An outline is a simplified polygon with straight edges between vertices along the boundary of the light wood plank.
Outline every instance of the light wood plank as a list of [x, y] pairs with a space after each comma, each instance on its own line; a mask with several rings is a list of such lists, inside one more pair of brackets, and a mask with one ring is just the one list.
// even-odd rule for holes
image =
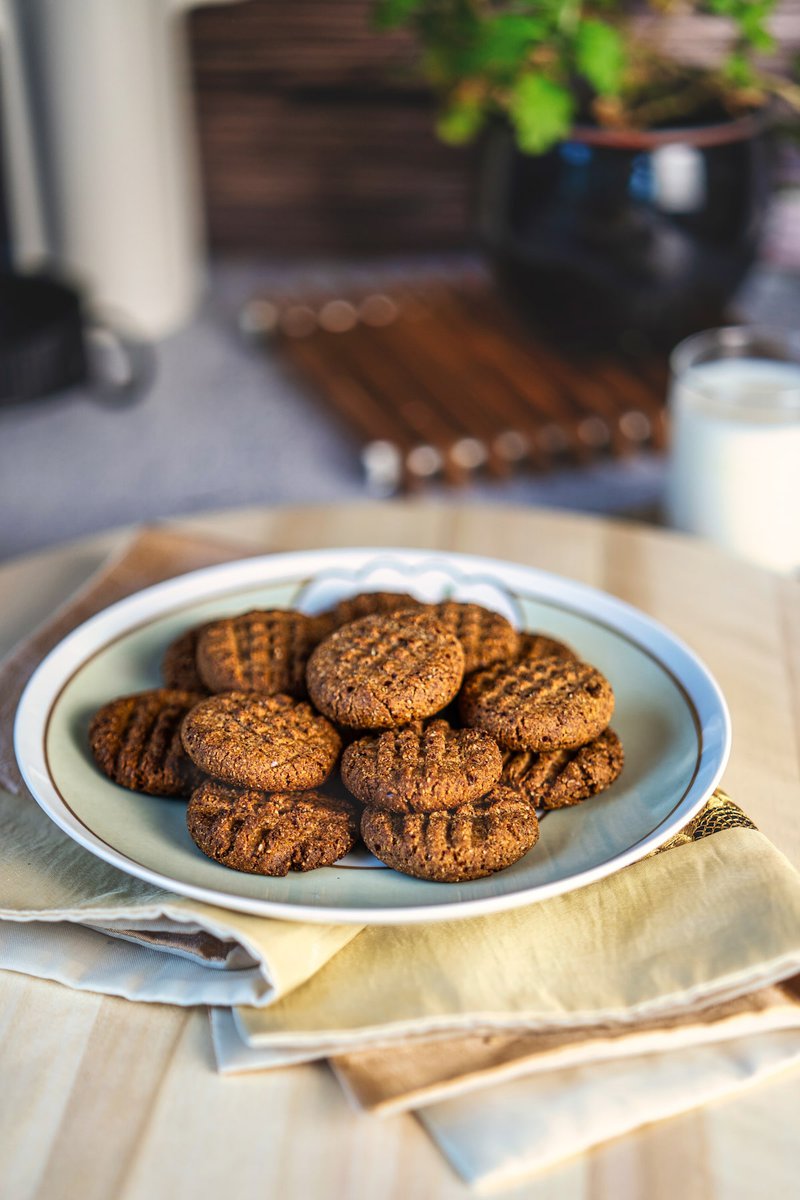
[[795, 1192], [800, 1171], [800, 1138], [798, 1134], [798, 1114], [800, 1110], [800, 1071], [788, 1071], [732, 1100], [724, 1101], [704, 1109], [702, 1115], [705, 1126], [713, 1191], [708, 1193], [730, 1200], [751, 1200], [755, 1197], [777, 1196], [782, 1188], [787, 1197]]
[[208, 1027], [197, 1013], [187, 1021], [161, 1089], [151, 1105], [136, 1157], [118, 1193], [120, 1200], [152, 1200], [152, 1196], [168, 1196], [173, 1200], [196, 1200], [200, 1197], [281, 1195], [295, 1197], [364, 1197], [380, 1193], [390, 1200], [403, 1200], [410, 1195], [464, 1198], [464, 1189], [450, 1174], [414, 1119], [408, 1115], [386, 1124], [352, 1112], [328, 1067], [319, 1064], [226, 1079], [214, 1075]]
[[[109, 996], [103, 1000], [84, 1046], [60, 1125], [49, 1146], [35, 1200], [72, 1200], [78, 1194], [85, 1200], [100, 1200], [117, 1195], [127, 1170], [137, 1154], [143, 1129], [147, 1126], [155, 1099], [170, 1069], [171, 1060], [183, 1028], [190, 1017], [186, 1010], [163, 1006], [135, 1004]], [[196, 1010], [195, 1018], [205, 1020], [205, 1010]]]
[[0, 971], [0, 1076], [3, 1097], [0, 1101], [0, 1195], [18, 1200], [29, 1200], [36, 1195], [51, 1148], [68, 1113], [72, 1091], [103, 997], [75, 992], [54, 983], [30, 979], [14, 973]]

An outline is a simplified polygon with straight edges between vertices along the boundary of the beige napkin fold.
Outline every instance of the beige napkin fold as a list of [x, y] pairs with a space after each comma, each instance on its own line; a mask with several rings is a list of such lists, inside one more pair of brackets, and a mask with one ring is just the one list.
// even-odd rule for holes
[[0, 790], [0, 966], [88, 990], [148, 1001], [181, 1004], [267, 1004], [304, 981], [359, 932], [358, 927], [292, 924], [240, 914], [172, 894], [127, 875], [102, 862], [69, 839], [43, 814], [24, 788], [13, 754], [13, 718], [23, 687], [44, 655], [80, 622], [124, 596], [165, 578], [255, 552], [252, 548], [155, 527], [142, 530], [45, 623], [0, 664], [0, 780], [5, 790]]
[[432, 1053], [430, 1041], [411, 1041], [388, 1050], [385, 1046], [330, 1060], [343, 1086], [358, 1107], [382, 1116], [427, 1106], [444, 1099], [517, 1078], [678, 1050], [683, 1048], [715, 1044], [770, 1031], [800, 1031], [800, 975], [794, 979], [718, 1005], [652, 1021], [643, 1020], [631, 1026], [600, 1023], [577, 1029], [503, 1035], [481, 1033], [437, 1040]]
[[292, 995], [262, 1010], [237, 1009], [236, 1017], [248, 1044], [262, 1048], [291, 1046], [350, 1052], [413, 1037], [467, 1033], [567, 1030], [600, 1024], [630, 1026], [732, 1000], [800, 973], [800, 876], [762, 834], [751, 828], [733, 827], [642, 861], [588, 887], [530, 906], [483, 917], [418, 926], [370, 927]]

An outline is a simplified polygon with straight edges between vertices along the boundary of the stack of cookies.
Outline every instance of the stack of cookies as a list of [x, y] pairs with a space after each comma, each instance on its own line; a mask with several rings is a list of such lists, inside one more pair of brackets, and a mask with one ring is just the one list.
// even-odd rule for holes
[[89, 739], [99, 767], [121, 785], [158, 795], [191, 795], [187, 813], [188, 831], [203, 853], [236, 870], [275, 875], [332, 864], [354, 847], [360, 834], [369, 850], [388, 866], [420, 878], [445, 882], [471, 880], [507, 868], [530, 850], [540, 836], [536, 810], [575, 804], [610, 784], [622, 768], [622, 745], [608, 726], [615, 702], [609, 683], [596, 669], [580, 661], [569, 648], [542, 634], [519, 634], [503, 616], [474, 604], [423, 604], [407, 595], [367, 592], [314, 617], [289, 610], [253, 611], [190, 630], [168, 648], [162, 665], [166, 687], [111, 702], [94, 716]]

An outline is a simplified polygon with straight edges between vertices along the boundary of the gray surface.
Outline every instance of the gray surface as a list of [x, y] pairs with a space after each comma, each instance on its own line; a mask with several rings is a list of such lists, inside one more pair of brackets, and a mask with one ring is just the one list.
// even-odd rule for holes
[[[101, 402], [86, 389], [76, 389], [47, 400], [0, 409], [0, 559], [122, 524], [212, 509], [254, 504], [283, 505], [355, 499], [368, 496], [354, 440], [264, 349], [245, 344], [237, 331], [236, 317], [243, 302], [255, 293], [337, 278], [335, 269], [292, 270], [228, 263], [215, 269], [212, 287], [192, 325], [155, 346], [156, 380], [143, 398], [127, 406]], [[523, 474], [507, 483], [482, 482], [458, 493], [464, 500], [535, 504], [595, 512], [638, 514], [656, 509], [663, 481], [663, 462], [650, 454], [619, 462], [605, 462], [589, 469], [562, 471], [543, 477]], [[763, 320], [789, 325], [800, 311], [800, 281], [763, 270], [750, 279], [743, 308]]]

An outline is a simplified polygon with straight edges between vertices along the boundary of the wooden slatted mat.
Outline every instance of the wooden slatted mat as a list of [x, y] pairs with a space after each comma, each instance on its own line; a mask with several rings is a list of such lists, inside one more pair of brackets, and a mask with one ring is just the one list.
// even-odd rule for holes
[[480, 273], [457, 280], [394, 283], [385, 290], [368, 289], [253, 300], [242, 315], [249, 331], [272, 334], [289, 362], [358, 438], [368, 482], [379, 491], [411, 490], [437, 478], [457, 486], [480, 474], [501, 478], [522, 470], [544, 471], [566, 462], [586, 463], [600, 456], [618, 456], [663, 446], [666, 363], [659, 359], [628, 359], [609, 354], [588, 357], [558, 348], [519, 319]]

